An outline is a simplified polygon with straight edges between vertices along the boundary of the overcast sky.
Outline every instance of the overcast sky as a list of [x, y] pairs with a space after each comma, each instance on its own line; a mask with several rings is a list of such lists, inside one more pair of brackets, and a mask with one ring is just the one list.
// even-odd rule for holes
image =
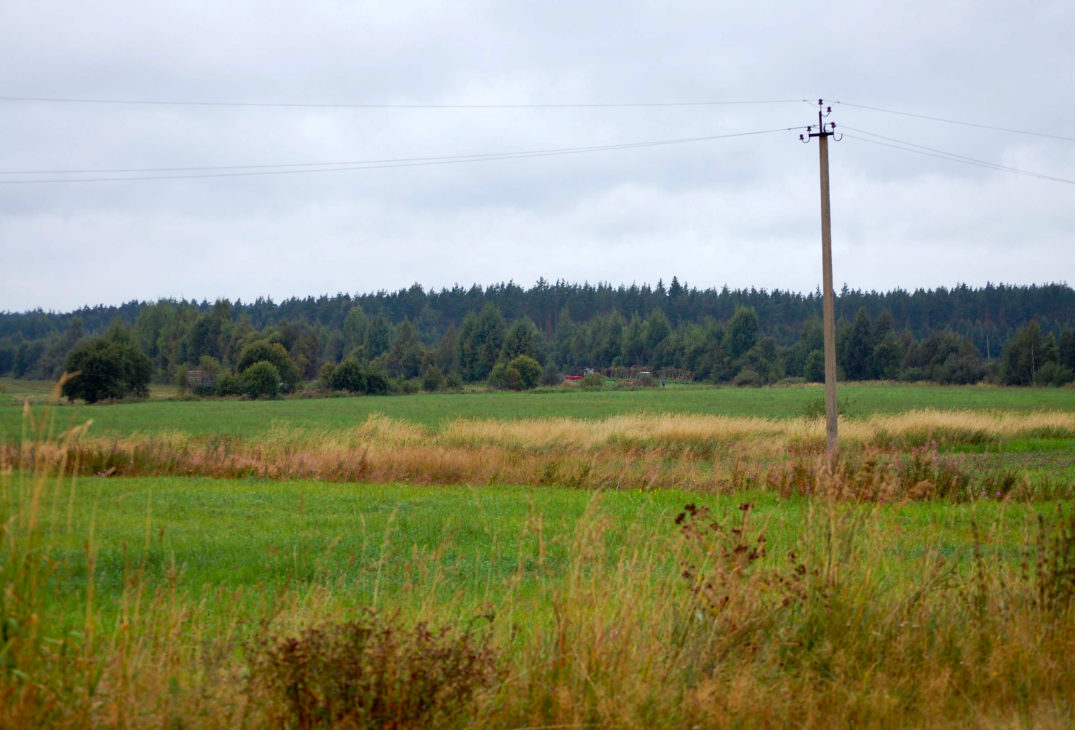
[[[816, 99], [823, 96], [844, 139], [830, 146], [835, 282], [863, 289], [1075, 282], [1075, 3], [984, 0], [945, 2], [508, 2], [52, 2], [0, 3], [0, 311], [58, 310], [136, 300], [288, 297], [514, 281], [527, 288], [538, 280], [653, 284], [676, 277], [692, 286], [813, 291], [821, 282], [817, 143], [799, 144], [797, 127], [816, 123]], [[698, 139], [702, 141], [478, 161], [427, 159]], [[1057, 179], [1049, 180], [912, 152], [892, 139]], [[31, 101], [27, 98], [212, 103], [203, 105]], [[1038, 135], [951, 124], [893, 112], [969, 122]], [[356, 169], [308, 172], [307, 162]], [[773, 102], [657, 106], [691, 102]]]

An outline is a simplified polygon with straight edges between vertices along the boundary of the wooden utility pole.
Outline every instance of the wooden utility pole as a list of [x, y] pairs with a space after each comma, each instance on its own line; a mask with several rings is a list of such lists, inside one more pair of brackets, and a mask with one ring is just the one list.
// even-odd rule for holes
[[827, 454], [834, 458], [838, 448], [838, 429], [836, 383], [837, 378], [835, 336], [834, 293], [833, 288], [828, 154], [828, 138], [835, 134], [835, 123], [823, 123], [823, 117], [831, 113], [831, 107], [824, 107], [823, 100], [818, 99], [818, 124], [816, 132], [812, 126], [807, 127], [807, 135], [800, 135], [800, 140], [807, 143], [810, 138], [817, 138], [819, 143], [820, 189], [822, 240], [824, 354], [825, 386], [826, 436]]

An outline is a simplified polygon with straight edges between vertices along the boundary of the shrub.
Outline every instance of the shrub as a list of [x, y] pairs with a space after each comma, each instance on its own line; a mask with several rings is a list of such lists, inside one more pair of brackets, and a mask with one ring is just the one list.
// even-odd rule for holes
[[602, 389], [605, 385], [605, 377], [598, 373], [589, 373], [583, 377], [581, 384], [583, 388], [590, 389]]
[[511, 360], [508, 365], [509, 369], [513, 369], [519, 374], [519, 378], [523, 389], [532, 389], [538, 385], [541, 377], [542, 371], [541, 365], [533, 358], [527, 355], [519, 355]]
[[547, 362], [542, 371], [541, 382], [543, 385], [552, 386], [561, 384], [564, 380], [563, 376], [552, 362]]
[[370, 370], [366, 372], [366, 380], [365, 393], [371, 395], [387, 395], [390, 389], [390, 384], [388, 379], [380, 370]]
[[824, 365], [824, 353], [820, 350], [813, 350], [807, 355], [804, 366], [804, 376], [806, 381], [811, 382], [824, 382], [825, 378]]
[[262, 340], [253, 343], [244, 348], [240, 356], [236, 369], [241, 374], [254, 364], [262, 361], [266, 361], [275, 366], [286, 391], [290, 392], [297, 386], [301, 379], [301, 373], [281, 343]]
[[[803, 407], [802, 414], [806, 419], [815, 420], [821, 418], [825, 418], [827, 415], [825, 395], [822, 395], [810, 401]], [[847, 400], [837, 400], [837, 414], [840, 416], [846, 416]]]
[[319, 374], [319, 385], [322, 390], [331, 390], [333, 377], [336, 369], [336, 364], [332, 362], [325, 362], [322, 367]]
[[422, 380], [422, 389], [431, 392], [435, 392], [444, 388], [445, 380], [444, 376], [440, 368], [435, 365], [431, 365], [423, 371]]
[[243, 381], [242, 377], [234, 373], [226, 373], [219, 378], [216, 387], [216, 394], [222, 396], [230, 396], [241, 395], [243, 392]]
[[494, 365], [488, 378], [488, 382], [491, 387], [498, 389], [502, 389], [519, 390], [518, 373], [509, 371], [506, 363], [501, 362]]
[[537, 361], [526, 355], [519, 355], [506, 364], [502, 362], [495, 365], [492, 370], [489, 377], [489, 384], [495, 388], [515, 390], [524, 390], [536, 387], [541, 377], [541, 366]]
[[764, 384], [764, 380], [758, 372], [748, 366], [744, 366], [735, 377], [732, 384], [739, 387], [760, 387]]
[[332, 389], [358, 393], [366, 393], [367, 383], [366, 372], [360, 363], [352, 359], [343, 362], [332, 371], [329, 381]]
[[486, 636], [478, 637], [470, 628], [460, 631], [446, 627], [435, 629], [423, 622], [408, 629], [371, 611], [351, 622], [309, 628], [296, 637], [273, 641], [263, 639], [255, 649], [249, 675], [255, 703], [274, 727], [449, 727], [466, 725], [476, 692], [496, 680], [496, 656]]
[[64, 367], [66, 372], [80, 374], [64, 381], [61, 391], [64, 396], [72, 400], [80, 398], [90, 404], [105, 399], [116, 399], [129, 396], [146, 397], [153, 369], [152, 363], [134, 344], [127, 341], [122, 335], [94, 339], [75, 348], [68, 357]]
[[1075, 375], [1072, 370], [1056, 362], [1050, 361], [1042, 365], [1039, 370], [1035, 373], [1034, 380], [1034, 385], [1040, 385], [1063, 386], [1075, 379]]
[[242, 374], [242, 385], [244, 393], [253, 398], [263, 397], [273, 398], [279, 394], [280, 386], [280, 374], [277, 368], [271, 363], [267, 361], [260, 361], [248, 367]]

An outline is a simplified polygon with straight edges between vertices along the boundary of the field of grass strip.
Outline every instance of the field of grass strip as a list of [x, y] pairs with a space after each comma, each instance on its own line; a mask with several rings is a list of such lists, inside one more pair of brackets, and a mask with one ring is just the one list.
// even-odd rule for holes
[[[200, 427], [97, 433], [97, 424], [74, 425], [74, 409], [26, 410], [17, 436], [6, 434], [0, 458], [0, 727], [511, 727], [1069, 727], [1075, 724], [1075, 457], [1075, 410], [1062, 408], [877, 410], [843, 421], [841, 457], [831, 464], [821, 452], [822, 425], [811, 419], [634, 410], [597, 417], [364, 416], [357, 423], [276, 421], [227, 433], [230, 406], [264, 404], [214, 403], [216, 421]], [[84, 410], [109, 418], [120, 405]]]

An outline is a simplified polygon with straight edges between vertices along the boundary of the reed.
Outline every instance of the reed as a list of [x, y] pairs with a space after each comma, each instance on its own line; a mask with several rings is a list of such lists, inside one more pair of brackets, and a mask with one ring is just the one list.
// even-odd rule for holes
[[[228, 478], [307, 479], [431, 485], [501, 483], [568, 486], [592, 489], [644, 489], [668, 487], [720, 493], [767, 485], [787, 494], [810, 494], [817, 490], [813, 479], [824, 436], [821, 422], [670, 414], [618, 416], [603, 420], [544, 419], [532, 421], [497, 421], [455, 420], [435, 429], [374, 414], [359, 426], [341, 430], [305, 429], [277, 423], [260, 437], [192, 436], [177, 432], [106, 439], [83, 437], [76, 440], [28, 441], [4, 446], [1, 461], [9, 467], [37, 459], [88, 475], [192, 475]], [[1002, 413], [918, 411], [906, 414], [878, 415], [842, 425], [841, 470], [860, 495], [886, 499], [945, 498], [963, 501], [984, 496], [1023, 499], [1071, 496], [1071, 486], [1013, 469], [999, 455], [990, 469], [951, 453], [952, 447], [969, 446], [1001, 452], [1011, 439], [1039, 438], [1063, 444], [1075, 439], [1075, 413]]]

